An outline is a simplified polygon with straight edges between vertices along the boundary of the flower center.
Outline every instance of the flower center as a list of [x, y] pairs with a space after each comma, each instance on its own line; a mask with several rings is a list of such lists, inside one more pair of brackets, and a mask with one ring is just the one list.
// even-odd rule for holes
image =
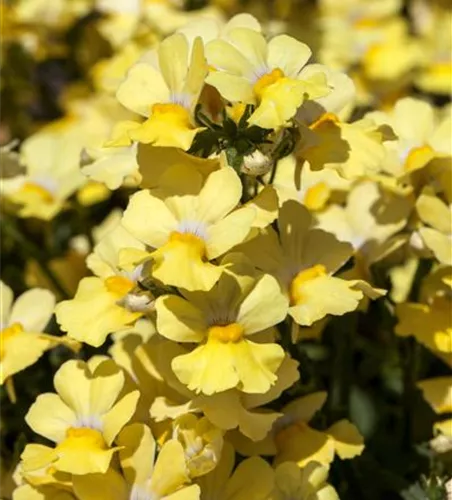
[[303, 303], [304, 299], [303, 288], [304, 284], [309, 281], [327, 274], [325, 266], [319, 264], [304, 270], [298, 273], [291, 283], [289, 292], [292, 305], [297, 305]]
[[280, 79], [284, 78], [284, 74], [282, 70], [278, 68], [275, 68], [269, 73], [264, 74], [263, 76], [258, 79], [254, 85], [253, 90], [256, 96], [260, 99], [262, 99], [264, 91], [271, 85], [275, 83]]
[[112, 276], [105, 279], [104, 283], [108, 291], [122, 297], [126, 295], [135, 287], [135, 283], [129, 279], [123, 276]]
[[66, 432], [66, 437], [57, 447], [58, 451], [63, 451], [68, 449], [91, 450], [105, 450], [108, 448], [104, 439], [100, 431], [90, 428], [69, 428]]
[[190, 120], [190, 116], [188, 110], [183, 106], [179, 104], [171, 103], [156, 103], [151, 108], [153, 117], [162, 121], [165, 121], [176, 126], [180, 128], [192, 128]]
[[243, 337], [244, 329], [239, 323], [233, 323], [228, 325], [222, 326], [213, 326], [209, 328], [208, 333], [208, 338], [213, 339], [219, 341], [223, 343], [234, 343], [240, 341]]
[[42, 202], [50, 204], [54, 201], [54, 197], [52, 191], [43, 186], [38, 183], [26, 181], [22, 186], [21, 190], [24, 195], [37, 199]]
[[170, 246], [177, 246], [180, 244], [184, 244], [189, 250], [189, 256], [195, 257], [199, 258], [199, 257], [203, 258], [206, 252], [205, 243], [202, 238], [196, 235], [189, 232], [172, 232], [169, 237], [168, 242]]
[[327, 201], [331, 191], [327, 184], [323, 182], [317, 184], [308, 188], [304, 196], [303, 203], [308, 209], [313, 210], [319, 210], [324, 207]]
[[0, 331], [0, 360], [4, 358], [5, 352], [6, 351], [5, 347], [5, 343], [13, 337], [25, 331], [20, 323], [13, 323], [13, 324]]

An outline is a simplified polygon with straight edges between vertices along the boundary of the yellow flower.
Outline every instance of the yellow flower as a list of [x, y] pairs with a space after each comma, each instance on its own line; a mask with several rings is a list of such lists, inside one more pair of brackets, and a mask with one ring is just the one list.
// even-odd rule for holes
[[[120, 330], [133, 323], [144, 314], [152, 309], [153, 298], [150, 294], [139, 289], [137, 285], [143, 274], [143, 262], [147, 257], [144, 246], [131, 235], [122, 226], [118, 225], [107, 234], [96, 246], [93, 253], [87, 257], [87, 265], [97, 276], [83, 278], [80, 282], [74, 298], [58, 303], [55, 309], [56, 318], [62, 330], [67, 332], [69, 336], [97, 347], [103, 344], [108, 334]], [[130, 254], [133, 260], [138, 260], [140, 264], [129, 266]]]
[[[245, 436], [254, 441], [260, 441], [266, 437], [275, 421], [282, 415], [263, 406], [278, 398], [284, 390], [290, 387], [299, 379], [298, 362], [286, 355], [276, 373], [277, 379], [274, 385], [266, 392], [262, 394], [249, 394], [233, 389], [210, 395], [196, 394], [186, 389], [175, 377], [171, 369], [171, 360], [185, 351], [179, 346], [170, 346], [160, 343], [160, 349], [154, 342], [144, 349], [146, 356], [140, 356], [146, 366], [152, 365], [171, 388], [167, 388], [153, 401], [150, 412], [152, 418], [159, 422], [169, 419], [173, 419], [190, 411], [196, 412], [200, 411], [216, 426], [224, 431], [237, 429]], [[164, 342], [169, 343], [165, 338]]]
[[[185, 298], [173, 295], [164, 296], [157, 299], [156, 303], [157, 319], [157, 328], [160, 334], [174, 341], [200, 344], [189, 353], [176, 357], [172, 362], [172, 367], [179, 380], [191, 390], [209, 395], [237, 387], [241, 391], [249, 393], [265, 393], [276, 381], [276, 372], [284, 357], [284, 352], [281, 347], [273, 343], [251, 342], [248, 337], [263, 331], [275, 325], [284, 319], [287, 313], [287, 299], [283, 296], [275, 279], [269, 275], [255, 275], [239, 276], [224, 272], [212, 290], [208, 292], [184, 292]], [[239, 262], [239, 269], [243, 267], [243, 261]]]
[[326, 168], [336, 169], [345, 179], [355, 179], [379, 172], [386, 153], [383, 143], [385, 137], [383, 130], [379, 128], [375, 122], [368, 118], [351, 123], [341, 122], [335, 114], [325, 113], [317, 121], [302, 129], [303, 133], [297, 151], [298, 156], [308, 161], [312, 170], [320, 170]]
[[273, 185], [278, 195], [279, 203], [281, 205], [288, 200], [295, 200], [301, 203], [312, 211], [322, 210], [326, 205], [331, 195], [335, 190], [344, 191], [348, 190], [351, 182], [343, 178], [333, 169], [312, 170], [308, 162], [297, 162], [295, 155], [289, 155], [278, 161], [274, 178]]
[[46, 220], [52, 219], [64, 206], [67, 200], [85, 181], [79, 169], [79, 159], [81, 150], [83, 146], [83, 138], [76, 118], [65, 118], [52, 123], [25, 140], [22, 144], [20, 152], [21, 163], [25, 166], [26, 173], [15, 178], [2, 180], [2, 193], [11, 201], [19, 205], [19, 217], [35, 217]]
[[258, 268], [275, 276], [278, 280], [282, 289], [290, 300], [289, 313], [298, 325], [309, 326], [328, 315], [341, 315], [356, 309], [364, 295], [375, 298], [381, 295], [382, 290], [373, 290], [366, 282], [359, 280], [345, 280], [332, 275], [352, 256], [353, 248], [349, 244], [338, 241], [332, 234], [313, 228], [313, 219], [305, 207], [294, 201], [288, 201], [281, 207], [278, 221], [279, 237], [271, 227], [239, 247], [253, 262]]
[[[114, 469], [110, 469], [109, 476], [114, 482], [115, 489], [110, 486], [111, 496], [105, 497], [105, 488], [108, 484], [103, 475], [97, 474], [91, 474], [80, 476], [74, 476], [74, 490], [82, 500], [87, 498], [125, 500], [133, 498], [139, 498], [191, 500], [199, 500], [200, 496], [199, 486], [191, 485], [182, 445], [177, 440], [170, 440], [163, 444], [156, 458], [157, 445], [149, 428], [141, 423], [135, 423], [125, 427], [118, 436], [117, 441], [121, 448], [119, 452], [119, 460], [123, 474], [118, 474]], [[95, 491], [97, 496], [92, 495]]]
[[[226, 167], [210, 174], [202, 187], [202, 175], [188, 169], [173, 169], [167, 184], [173, 185], [173, 191], [182, 190], [182, 194], [168, 194], [163, 201], [160, 196], [162, 191], [141, 191], [132, 196], [123, 218], [123, 225], [134, 236], [147, 245], [156, 249], [151, 255], [153, 260], [152, 275], [163, 283], [184, 288], [188, 290], [209, 290], [219, 278], [222, 269], [209, 262], [223, 254], [235, 245], [243, 241], [248, 234], [256, 213], [252, 207], [244, 207], [234, 210], [239, 203], [242, 192], [240, 179], [232, 168]], [[152, 213], [152, 217], [145, 216]]]
[[345, 208], [338, 204], [331, 205], [324, 211], [316, 215], [319, 222], [318, 227], [333, 234], [341, 241], [349, 242], [365, 261], [367, 265], [381, 259], [402, 245], [406, 240], [402, 237], [394, 237], [406, 225], [412, 206], [408, 198], [385, 190], [379, 187], [377, 183], [365, 181], [355, 185], [348, 194]]
[[87, 363], [71, 360], [62, 365], [55, 375], [54, 384], [57, 394], [49, 393], [40, 395], [29, 410], [25, 418], [26, 422], [35, 432], [56, 443], [56, 447], [49, 450], [46, 458], [48, 465], [52, 464], [56, 470], [73, 474], [106, 473], [113, 455], [118, 448], [111, 445], [121, 429], [131, 418], [135, 410], [139, 395], [138, 391], [131, 392], [120, 397], [124, 382], [124, 375], [113, 361], [94, 358]]
[[[0, 280], [0, 322], [1, 326], [0, 337], [0, 382], [1, 386], [15, 374], [34, 364], [44, 352], [59, 343], [71, 345], [63, 338], [55, 337], [42, 333], [51, 318], [55, 302], [55, 297], [50, 291], [38, 288], [29, 290], [21, 295], [13, 302], [13, 291]], [[9, 386], [11, 398], [14, 400], [13, 386]]]
[[427, 226], [419, 228], [419, 233], [426, 246], [432, 251], [435, 257], [441, 264], [452, 265], [452, 204], [448, 205], [429, 191], [425, 190], [419, 197], [416, 202], [416, 209], [421, 221]]
[[172, 438], [178, 440], [183, 446], [190, 478], [194, 478], [208, 473], [215, 468], [219, 460], [223, 446], [223, 432], [215, 426], [205, 417], [199, 418], [192, 414], [186, 414], [176, 418], [173, 422], [173, 429]]
[[[424, 398], [436, 413], [441, 416], [444, 414], [452, 413], [452, 377], [448, 377], [444, 376], [426, 380], [417, 383], [418, 388], [422, 391]], [[452, 437], [452, 418], [446, 418], [445, 420], [435, 423], [434, 428], [451, 439]]]
[[215, 87], [226, 100], [233, 102], [242, 102], [256, 105], [256, 109], [248, 120], [248, 123], [271, 129], [278, 129], [294, 116], [298, 109], [305, 101], [314, 100], [328, 94], [329, 90], [325, 73], [318, 71], [313, 74], [305, 75], [310, 67], [304, 68], [312, 53], [308, 46], [286, 35], [277, 36], [267, 43], [261, 34], [251, 29], [238, 27], [229, 31], [226, 40], [216, 39], [206, 44], [206, 52], [209, 64], [213, 69], [205, 81]]
[[328, 467], [333, 460], [336, 453], [342, 459], [349, 459], [360, 454], [364, 450], [363, 438], [355, 426], [347, 420], [340, 420], [324, 431], [320, 431], [313, 428], [308, 423], [325, 402], [327, 394], [323, 392], [316, 392], [292, 401], [281, 410], [282, 415], [274, 424], [272, 430], [263, 441], [255, 443], [234, 433], [233, 441], [239, 453], [247, 455], [258, 453], [265, 455], [275, 455], [274, 464], [278, 465], [287, 462], [295, 462], [300, 467], [304, 467], [310, 462], [317, 462]]
[[396, 308], [396, 313], [399, 321], [396, 327], [395, 331], [398, 335], [405, 336], [414, 336], [417, 340], [450, 365], [452, 364], [451, 354], [452, 352], [452, 325], [450, 312], [451, 302], [446, 296], [437, 295], [428, 303], [406, 303], [398, 304]]
[[203, 86], [207, 68], [202, 40], [198, 38], [194, 42], [190, 56], [188, 42], [184, 34], [175, 34], [163, 41], [155, 51], [144, 57], [143, 62], [138, 63], [130, 69], [126, 79], [120, 86], [117, 92], [118, 101], [129, 109], [148, 118], [140, 127], [134, 126], [128, 133], [130, 140], [145, 143], [151, 143], [156, 146], [174, 146], [185, 150], [189, 149], [194, 138], [199, 129], [195, 127], [193, 120], [193, 113]]
[[328, 476], [328, 468], [315, 462], [309, 462], [302, 470], [295, 462], [284, 462], [276, 467], [275, 474], [275, 488], [268, 500], [286, 500], [289, 498], [292, 500], [340, 500], [334, 488], [327, 482]]
[[273, 471], [268, 463], [260, 457], [255, 457], [249, 458], [241, 462], [233, 472], [235, 460], [235, 453], [233, 448], [230, 444], [226, 442], [223, 448], [221, 460], [215, 469], [207, 475], [198, 479], [198, 483], [201, 488], [201, 500], [206, 500], [211, 498], [217, 500], [238, 500], [242, 499], [267, 500], [272, 491], [274, 483], [274, 476]]
[[450, 143], [451, 127], [452, 122], [450, 112], [443, 115], [436, 111], [429, 103], [409, 97], [398, 100], [390, 113], [379, 111], [368, 113], [365, 118], [371, 119], [381, 126], [389, 125], [396, 135], [396, 139], [385, 140], [384, 144], [386, 152], [381, 165], [382, 171], [397, 178], [403, 177], [426, 166], [435, 156], [451, 156], [452, 148]]

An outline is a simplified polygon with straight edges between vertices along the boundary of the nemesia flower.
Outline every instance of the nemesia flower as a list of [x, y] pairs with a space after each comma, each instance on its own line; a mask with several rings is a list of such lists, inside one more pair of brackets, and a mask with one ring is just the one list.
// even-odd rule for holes
[[63, 364], [54, 376], [54, 384], [57, 394], [51, 393], [41, 394], [29, 410], [25, 418], [28, 425], [37, 433], [56, 443], [56, 448], [48, 448], [41, 466], [45, 464], [51, 465], [57, 470], [74, 474], [106, 473], [113, 455], [119, 449], [113, 446], [113, 442], [121, 428], [127, 423], [134, 413], [139, 395], [138, 390], [119, 397], [124, 383], [124, 375], [113, 361], [93, 358], [87, 363], [75, 360], [70, 360]]
[[328, 468], [315, 462], [309, 462], [302, 470], [295, 462], [284, 462], [276, 467], [275, 472], [275, 487], [273, 492], [269, 499], [274, 500], [286, 500], [289, 498], [295, 500], [340, 500], [335, 490], [331, 485], [327, 483], [328, 475]]
[[[14, 375], [35, 363], [45, 351], [60, 343], [72, 345], [64, 339], [42, 333], [52, 315], [55, 302], [55, 297], [50, 291], [38, 288], [31, 289], [22, 294], [13, 303], [13, 292], [7, 285], [0, 281], [0, 322], [1, 326], [0, 337], [0, 385], [2, 385]], [[76, 348], [75, 343], [71, 347]]]
[[427, 191], [426, 191], [419, 196], [416, 202], [416, 209], [421, 221], [427, 226], [419, 228], [419, 233], [426, 246], [432, 251], [436, 259], [441, 263], [447, 265], [452, 265], [452, 204], [448, 205], [438, 197]]
[[336, 169], [345, 179], [357, 179], [379, 171], [386, 152], [383, 142], [386, 137], [383, 129], [379, 128], [375, 122], [368, 118], [351, 123], [341, 122], [337, 116], [331, 113], [325, 113], [316, 121], [303, 130], [304, 134], [297, 148], [297, 156], [309, 162], [311, 170], [320, 170], [326, 168]]
[[[111, 487], [110, 499], [119, 500], [139, 499], [148, 500], [154, 499], [163, 500], [199, 500], [200, 496], [199, 486], [191, 485], [182, 445], [176, 440], [172, 439], [164, 443], [157, 454], [157, 444], [149, 428], [141, 423], [135, 423], [127, 426], [119, 433], [117, 440], [120, 447], [119, 454], [119, 460], [122, 470], [122, 475], [111, 468], [107, 474], [114, 482], [114, 488]], [[102, 474], [89, 474], [74, 477], [74, 489], [81, 499], [92, 498], [93, 492], [97, 492], [96, 498], [104, 499], [105, 481]]]
[[347, 191], [351, 183], [340, 176], [335, 170], [329, 169], [324, 169], [316, 171], [312, 170], [308, 162], [299, 163], [294, 155], [289, 155], [278, 161], [274, 178], [273, 185], [278, 195], [279, 203], [281, 205], [288, 200], [295, 200], [301, 203], [312, 211], [322, 210], [327, 203], [333, 191], [337, 190], [342, 191]]
[[396, 312], [398, 323], [395, 328], [396, 335], [405, 336], [414, 336], [418, 342], [424, 345], [448, 364], [452, 364], [451, 354], [452, 352], [452, 320], [450, 314], [451, 301], [450, 297], [437, 295], [427, 303], [420, 303], [406, 302], [397, 305]]
[[379, 187], [377, 183], [370, 181], [364, 181], [352, 187], [347, 197], [347, 202], [345, 207], [335, 204], [331, 205], [324, 211], [316, 215], [319, 222], [318, 227], [334, 235], [341, 241], [349, 242], [359, 254], [366, 261], [367, 265], [384, 257], [405, 242], [404, 238], [391, 238], [399, 232], [406, 225], [411, 206], [410, 200], [400, 195], [385, 191]]
[[116, 94], [119, 102], [129, 109], [147, 118], [142, 124], [130, 123], [130, 129], [127, 134], [131, 141], [136, 141], [144, 143], [151, 143], [156, 146], [175, 146], [185, 150], [189, 149], [198, 130], [193, 122], [193, 113], [203, 86], [207, 71], [207, 63], [204, 57], [204, 49], [201, 39], [196, 39], [190, 52], [188, 42], [183, 34], [175, 34], [162, 41], [156, 50], [143, 57], [141, 62], [137, 63], [130, 69], [124, 82], [120, 86]]
[[253, 500], [267, 500], [272, 491], [274, 483], [274, 477], [273, 472], [270, 466], [266, 461], [259, 457], [251, 457], [241, 462], [233, 472], [235, 457], [235, 453], [233, 448], [227, 441], [224, 446], [220, 462], [214, 470], [208, 474], [199, 478], [197, 481], [201, 488], [201, 500], [207, 500], [213, 498], [217, 500], [238, 500], [241, 498], [253, 498]]
[[[440, 416], [444, 414], [452, 413], [452, 377], [443, 376], [445, 377], [438, 377], [421, 381], [416, 384], [417, 386], [422, 392], [424, 398], [436, 413]], [[447, 418], [434, 424], [434, 428], [447, 437], [452, 438], [452, 418]]]
[[347, 420], [340, 420], [324, 431], [320, 431], [313, 428], [308, 423], [325, 402], [327, 394], [321, 391], [293, 400], [281, 410], [282, 416], [274, 424], [272, 430], [262, 442], [254, 443], [234, 434], [234, 441], [237, 451], [246, 455], [253, 454], [258, 450], [259, 455], [274, 455], [274, 466], [288, 462], [294, 462], [300, 467], [304, 467], [311, 462], [317, 462], [328, 467], [336, 454], [342, 459], [349, 459], [361, 454], [364, 448], [363, 438], [355, 426]]
[[276, 381], [275, 373], [284, 358], [284, 353], [281, 347], [273, 343], [252, 342], [248, 337], [268, 329], [283, 320], [287, 312], [287, 300], [280, 291], [277, 281], [269, 275], [250, 275], [247, 264], [238, 260], [238, 269], [244, 269], [247, 275], [243, 277], [224, 272], [215, 286], [208, 292], [183, 292], [184, 298], [173, 295], [159, 297], [156, 302], [157, 320], [157, 328], [161, 335], [175, 341], [200, 344], [190, 352], [174, 358], [172, 362], [172, 369], [181, 382], [187, 385], [189, 389], [209, 395], [237, 387], [241, 391], [249, 393], [265, 393]]
[[[137, 239], [155, 249], [150, 255], [152, 259], [152, 276], [165, 284], [181, 287], [190, 290], [209, 290], [220, 277], [221, 268], [209, 262], [223, 254], [235, 245], [243, 241], [249, 232], [256, 213], [252, 207], [242, 207], [235, 210], [241, 198], [242, 188], [239, 178], [232, 168], [226, 167], [210, 174], [203, 186], [201, 174], [187, 169], [173, 169], [167, 181], [167, 185], [173, 185], [173, 193], [179, 188], [179, 195], [166, 191], [167, 195], [163, 200], [158, 190], [154, 191], [142, 190], [131, 197], [128, 207], [124, 214], [122, 224]], [[153, 214], [143, 219], [141, 214]]]
[[258, 268], [273, 275], [277, 278], [282, 289], [290, 301], [289, 314], [299, 325], [308, 326], [330, 314], [339, 316], [356, 309], [365, 294], [375, 299], [382, 291], [374, 290], [362, 280], [345, 280], [332, 275], [352, 256], [353, 249], [349, 244], [338, 241], [332, 234], [313, 228], [313, 220], [306, 208], [294, 201], [288, 201], [281, 207], [278, 221], [279, 237], [274, 230], [269, 228], [239, 247]]
[[[97, 275], [81, 279], [74, 298], [58, 303], [55, 309], [56, 318], [62, 330], [67, 332], [70, 337], [80, 340], [95, 346], [103, 344], [108, 334], [123, 329], [151, 310], [153, 298], [150, 294], [139, 289], [138, 282], [142, 278], [143, 267], [141, 263], [147, 256], [143, 245], [131, 235], [122, 226], [118, 225], [107, 234], [96, 246], [93, 253], [87, 258], [87, 265]], [[131, 258], [140, 260], [139, 266], [128, 263]]]
[[407, 97], [396, 102], [393, 110], [389, 113], [378, 111], [367, 113], [366, 118], [373, 120], [379, 125], [389, 125], [396, 135], [396, 139], [385, 140], [384, 144], [386, 151], [381, 167], [382, 171], [396, 177], [402, 177], [426, 166], [428, 162], [436, 156], [448, 156], [452, 155], [450, 139], [452, 119], [449, 112], [443, 115], [438, 112], [428, 103], [418, 99]]
[[305, 75], [307, 68], [303, 69], [311, 56], [311, 52], [308, 46], [286, 35], [278, 35], [267, 43], [261, 34], [251, 29], [243, 28], [234, 28], [227, 33], [227, 41], [219, 39], [213, 40], [206, 45], [206, 53], [209, 64], [213, 69], [205, 81], [218, 90], [222, 97], [234, 103], [239, 102], [256, 105], [256, 109], [248, 120], [249, 124], [267, 128], [278, 129], [294, 116], [299, 107], [306, 101], [313, 100], [328, 94], [329, 90], [325, 74], [319, 69], [313, 74]]
[[147, 367], [152, 366], [168, 386], [153, 402], [150, 411], [152, 418], [161, 423], [167, 419], [173, 419], [190, 411], [196, 413], [201, 412], [216, 426], [225, 431], [237, 428], [243, 435], [254, 441], [260, 441], [266, 437], [276, 419], [280, 417], [280, 413], [267, 408], [263, 411], [264, 405], [279, 397], [283, 391], [291, 386], [299, 379], [298, 362], [286, 355], [276, 373], [277, 381], [266, 393], [256, 394], [245, 393], [237, 389], [232, 389], [210, 395], [198, 394], [188, 390], [176, 377], [171, 368], [171, 363], [174, 358], [187, 352], [180, 346], [176, 346], [172, 341], [171, 349], [168, 345], [169, 341], [164, 338], [163, 342], [154, 342], [148, 346], [143, 346], [137, 349], [140, 354], [140, 358]]

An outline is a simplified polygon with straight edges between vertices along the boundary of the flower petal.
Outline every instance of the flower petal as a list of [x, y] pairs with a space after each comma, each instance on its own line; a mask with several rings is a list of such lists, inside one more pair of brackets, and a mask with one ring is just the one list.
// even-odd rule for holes
[[42, 332], [49, 321], [52, 315], [55, 304], [55, 296], [48, 290], [35, 288], [27, 291], [18, 297], [12, 307], [10, 318], [9, 320], [10, 324], [17, 322], [23, 326], [25, 331], [36, 332]]

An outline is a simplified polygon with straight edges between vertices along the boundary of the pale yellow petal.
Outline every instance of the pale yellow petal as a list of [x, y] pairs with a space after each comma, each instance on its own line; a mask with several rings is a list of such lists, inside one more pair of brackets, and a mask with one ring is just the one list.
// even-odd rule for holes
[[208, 326], [203, 313], [188, 301], [175, 295], [166, 295], [158, 298], [156, 302], [157, 322], [157, 329], [161, 335], [178, 342], [201, 342], [204, 338], [207, 332]]
[[42, 289], [33, 289], [27, 291], [17, 298], [12, 307], [10, 318], [9, 320], [10, 324], [17, 322], [23, 326], [25, 331], [38, 332], [42, 332], [49, 321], [52, 315], [55, 304], [55, 297], [50, 291]]
[[236, 103], [234, 102], [253, 103], [254, 101], [254, 96], [251, 84], [247, 79], [241, 76], [220, 72], [212, 72], [206, 79], [206, 83], [216, 88], [222, 97], [231, 102]]
[[117, 440], [118, 445], [124, 448], [119, 451], [119, 458], [124, 475], [129, 484], [144, 484], [152, 476], [156, 446], [155, 440], [149, 427], [141, 423], [135, 423], [124, 427], [119, 434]]
[[135, 112], [144, 116], [148, 116], [152, 105], [156, 103], [164, 103], [168, 101], [170, 96], [170, 92], [160, 72], [159, 72], [150, 65], [145, 63], [138, 63], [131, 68], [125, 80], [119, 87], [116, 95], [119, 102], [127, 108]]
[[135, 412], [140, 395], [139, 391], [134, 391], [127, 394], [114, 405], [106, 414], [102, 416], [103, 434], [107, 444], [110, 446], [119, 432], [129, 421]]
[[289, 313], [297, 323], [303, 326], [309, 326], [329, 314], [339, 316], [356, 309], [363, 296], [362, 292], [353, 288], [353, 283], [339, 278], [328, 276], [322, 276], [306, 281], [300, 289], [302, 296], [302, 300], [289, 308]]
[[210, 174], [207, 179], [198, 197], [197, 220], [210, 224], [218, 222], [236, 207], [240, 201], [242, 193], [242, 185], [239, 177], [232, 167], [225, 167]]
[[160, 498], [173, 493], [185, 484], [189, 482], [188, 470], [185, 461], [184, 451], [182, 445], [177, 441], [172, 439], [166, 442], [161, 449], [154, 467], [154, 471], [149, 486], [149, 491]]
[[364, 449], [364, 441], [363, 437], [355, 426], [347, 420], [342, 420], [337, 422], [330, 427], [327, 432], [334, 440], [334, 449], [341, 459], [349, 459], [361, 454]]
[[239, 308], [237, 320], [245, 329], [245, 334], [248, 335], [264, 330], [283, 321], [287, 314], [288, 306], [288, 301], [281, 291], [278, 282], [270, 275], [264, 275], [256, 284], [255, 286], [243, 301]]
[[249, 233], [256, 216], [256, 213], [253, 207], [249, 206], [237, 209], [218, 222], [212, 225], [207, 228], [207, 235], [206, 248], [209, 259], [213, 259], [218, 257], [245, 240], [246, 237]]
[[268, 56], [267, 60], [270, 68], [278, 68], [282, 70], [286, 76], [296, 77], [306, 63], [307, 63], [311, 56], [312, 52], [307, 45], [287, 35], [278, 35], [270, 40], [268, 44]]
[[[130, 233], [141, 241], [153, 247], [157, 248], [163, 245], [168, 239], [170, 233], [176, 229], [178, 221], [162, 200], [154, 196], [148, 190], [142, 190], [131, 197], [127, 208], [123, 216], [122, 224]], [[144, 218], [143, 214], [148, 214]]]
[[39, 396], [30, 408], [25, 418], [26, 423], [38, 434], [57, 443], [64, 439], [67, 429], [75, 426], [77, 420], [77, 416], [71, 408], [65, 404], [57, 394], [49, 393], [39, 395]]
[[225, 489], [224, 496], [227, 500], [248, 500], [252, 498], [256, 500], [266, 500], [272, 492], [274, 484], [274, 474], [270, 465], [263, 459], [259, 457], [251, 457], [240, 463], [229, 480]]
[[78, 498], [85, 500], [129, 500], [129, 487], [121, 474], [112, 468], [109, 468], [105, 474], [101, 474], [97, 473], [93, 474], [77, 475], [72, 476], [74, 491]]

